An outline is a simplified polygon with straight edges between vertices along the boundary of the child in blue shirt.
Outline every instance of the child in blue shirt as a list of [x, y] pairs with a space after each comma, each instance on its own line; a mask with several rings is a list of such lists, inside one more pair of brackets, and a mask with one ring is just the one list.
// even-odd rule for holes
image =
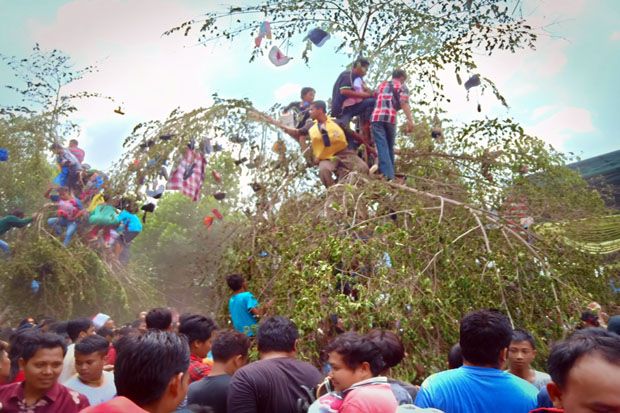
[[259, 303], [252, 293], [247, 290], [246, 283], [242, 276], [238, 274], [230, 274], [226, 279], [228, 285], [234, 293], [229, 300], [229, 309], [234, 329], [249, 336], [254, 336], [254, 327], [258, 322], [258, 318], [264, 313], [266, 308], [272, 304], [268, 302], [265, 308], [259, 308]]

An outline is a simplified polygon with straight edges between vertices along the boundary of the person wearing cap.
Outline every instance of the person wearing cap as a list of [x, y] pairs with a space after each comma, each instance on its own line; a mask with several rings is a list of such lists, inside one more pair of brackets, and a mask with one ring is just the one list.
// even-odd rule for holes
[[282, 128], [286, 133], [294, 137], [305, 135], [310, 136], [315, 163], [318, 163], [320, 181], [328, 188], [336, 183], [333, 177], [334, 172], [339, 179], [353, 171], [363, 174], [368, 174], [368, 165], [358, 156], [354, 150], [348, 148], [348, 141], [362, 139], [341, 123], [327, 116], [325, 102], [319, 100], [312, 103], [309, 110], [313, 123], [307, 122], [303, 128], [295, 129], [286, 127]]

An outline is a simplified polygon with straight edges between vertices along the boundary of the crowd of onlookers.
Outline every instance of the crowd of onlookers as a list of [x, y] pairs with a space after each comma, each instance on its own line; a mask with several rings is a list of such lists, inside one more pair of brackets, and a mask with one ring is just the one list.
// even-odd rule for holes
[[468, 313], [460, 321], [459, 342], [452, 347], [447, 357], [447, 369], [429, 376], [418, 386], [393, 377], [394, 368], [408, 355], [398, 334], [387, 330], [373, 329], [365, 333], [351, 331], [335, 335], [323, 350], [324, 356], [319, 366], [300, 360], [296, 351], [300, 338], [294, 321], [281, 316], [263, 316], [269, 305], [260, 306], [240, 275], [233, 274], [226, 279], [233, 292], [228, 304], [234, 329], [220, 329], [211, 318], [197, 314], [174, 315], [168, 308], [157, 308], [141, 313], [138, 320], [120, 328], [105, 314], [62, 322], [49, 319], [24, 319], [16, 329], [2, 329], [0, 347], [0, 412], [46, 413], [51, 412], [302, 412], [387, 413], [415, 411], [458, 413], [463, 412], [620, 412], [620, 315], [610, 317], [605, 328], [584, 316], [584, 327], [552, 346], [547, 362], [547, 373], [532, 368], [537, 349], [536, 340], [526, 331], [513, 328], [508, 318], [497, 310], [479, 310]]

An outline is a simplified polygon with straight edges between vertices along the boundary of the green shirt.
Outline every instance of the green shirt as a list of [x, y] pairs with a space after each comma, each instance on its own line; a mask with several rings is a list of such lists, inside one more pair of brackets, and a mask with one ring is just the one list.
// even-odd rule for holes
[[2, 235], [12, 228], [17, 227], [21, 228], [27, 225], [32, 222], [33, 218], [27, 218], [21, 219], [13, 215], [7, 215], [7, 216], [0, 218], [0, 235]]

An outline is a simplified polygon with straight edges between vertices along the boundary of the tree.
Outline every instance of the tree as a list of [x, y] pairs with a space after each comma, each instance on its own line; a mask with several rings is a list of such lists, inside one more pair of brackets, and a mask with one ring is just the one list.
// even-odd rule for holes
[[43, 52], [37, 42], [33, 48], [32, 54], [25, 58], [0, 54], [0, 58], [12, 69], [14, 75], [18, 80], [18, 84], [11, 84], [5, 86], [18, 94], [19, 104], [0, 107], [0, 115], [31, 114], [38, 113], [46, 124], [45, 138], [48, 143], [61, 142], [61, 138], [71, 134], [77, 130], [77, 124], [68, 121], [68, 116], [78, 109], [74, 105], [75, 100], [79, 99], [96, 97], [110, 99], [98, 93], [85, 91], [74, 93], [65, 93], [66, 87], [72, 83], [95, 71], [96, 66], [87, 66], [76, 70], [70, 57], [56, 48], [49, 52]]

